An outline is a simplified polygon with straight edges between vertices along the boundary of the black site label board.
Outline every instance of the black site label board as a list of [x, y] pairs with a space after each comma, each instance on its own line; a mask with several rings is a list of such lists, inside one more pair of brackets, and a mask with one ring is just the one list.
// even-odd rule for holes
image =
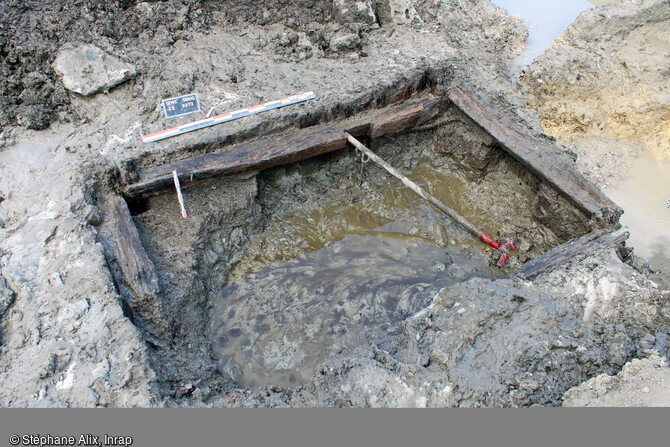
[[172, 118], [189, 114], [191, 113], [200, 111], [200, 105], [197, 93], [162, 100], [166, 118]]

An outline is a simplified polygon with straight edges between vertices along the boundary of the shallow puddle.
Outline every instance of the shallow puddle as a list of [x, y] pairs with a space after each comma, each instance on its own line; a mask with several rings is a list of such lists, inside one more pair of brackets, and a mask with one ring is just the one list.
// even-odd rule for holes
[[[331, 353], [352, 349], [368, 342], [382, 343], [390, 337], [404, 319], [428, 305], [440, 289], [473, 276], [495, 277], [505, 274], [489, 264], [493, 256], [464, 230], [434, 210], [413, 192], [394, 179], [382, 176], [383, 186], [358, 185], [354, 182], [328, 192], [318, 207], [307, 202], [296, 210], [274, 217], [262, 235], [252, 242], [247, 252], [232, 268], [227, 283], [220, 291], [212, 326], [213, 348], [220, 358], [220, 369], [243, 386], [292, 385], [308, 381], [317, 365]], [[457, 203], [465, 194], [465, 181], [455, 176], [421, 165], [407, 173], [410, 177], [471, 218], [476, 217], [478, 226], [486, 214], [464, 203]]]
[[627, 245], [634, 247], [636, 255], [648, 260], [652, 269], [670, 273], [670, 161], [659, 161], [647, 156], [642, 156], [634, 161], [626, 178], [616, 189], [610, 190], [609, 194], [616, 203], [624, 209], [624, 214], [621, 219], [621, 224], [630, 228], [630, 237]]
[[264, 268], [224, 287], [220, 296], [220, 304], [217, 310], [221, 324], [214, 332], [215, 349], [221, 360], [220, 367], [223, 372], [234, 377], [240, 385], [251, 387], [263, 385], [290, 385], [308, 381], [316, 366], [330, 353], [354, 348], [369, 341], [383, 344], [383, 339], [392, 335], [402, 321], [428, 304], [441, 288], [482, 272], [487, 267], [468, 250], [455, 247], [445, 249], [419, 239], [411, 240], [380, 236], [365, 236], [352, 234], [321, 249], [301, 255], [291, 260]]
[[583, 11], [590, 8], [616, 2], [617, 0], [545, 0], [541, 1], [535, 0], [492, 0], [493, 4], [505, 9], [511, 14], [517, 14], [524, 18], [524, 22], [529, 30], [529, 34], [524, 53], [515, 60], [515, 66], [530, 65], [533, 60], [551, 46], [555, 38], [561, 34], [577, 17]]

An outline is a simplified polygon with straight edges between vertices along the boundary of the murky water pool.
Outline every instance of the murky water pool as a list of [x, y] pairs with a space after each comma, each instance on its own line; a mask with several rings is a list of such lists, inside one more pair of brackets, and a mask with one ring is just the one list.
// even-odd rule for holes
[[621, 219], [621, 223], [630, 229], [630, 237], [627, 244], [635, 249], [635, 254], [649, 261], [651, 268], [670, 273], [670, 205], [665, 203], [670, 197], [670, 160], [658, 160], [650, 156], [643, 155], [633, 162], [625, 180], [616, 188], [607, 192], [613, 200], [624, 209], [624, 214]]
[[354, 348], [369, 341], [380, 343], [394, 332], [402, 321], [428, 304], [441, 288], [468, 278], [486, 268], [467, 251], [454, 248], [447, 250], [417, 238], [413, 240], [381, 235], [369, 236], [351, 234], [323, 248], [301, 255], [291, 260], [269, 266], [225, 286], [220, 294], [221, 304], [217, 313], [223, 316], [222, 323], [214, 333], [223, 372], [232, 376], [243, 386], [288, 385], [305, 382], [311, 377], [315, 368], [328, 354]]
[[524, 53], [515, 60], [515, 66], [528, 65], [552, 45], [554, 39], [562, 33], [577, 17], [583, 11], [590, 8], [616, 2], [617, 0], [532, 0], [492, 0], [493, 4], [505, 9], [511, 14], [517, 14], [524, 18], [524, 22], [530, 31]]
[[259, 199], [266, 217], [262, 231], [228, 259], [230, 268], [218, 282], [215, 303], [210, 315], [210, 338], [222, 373], [233, 378], [239, 386], [254, 387], [267, 385], [292, 386], [309, 381], [320, 362], [330, 355], [350, 351], [369, 343], [388, 347], [405, 319], [428, 305], [441, 289], [476, 276], [490, 278], [505, 276], [522, 263], [559, 244], [560, 240], [533, 216], [539, 186], [537, 180], [510, 157], [500, 155], [487, 171], [472, 175], [431, 150], [433, 135], [409, 134], [379, 142], [375, 152], [437, 198], [493, 237], [503, 238], [517, 232], [521, 237], [519, 248], [504, 271], [494, 266], [499, 256], [380, 167], [368, 162], [361, 171], [360, 157], [350, 150], [263, 172], [258, 179]]
[[[289, 386], [308, 381], [317, 365], [330, 354], [352, 349], [370, 341], [378, 344], [390, 339], [403, 320], [428, 305], [440, 289], [475, 276], [496, 277], [504, 274], [491, 265], [492, 255], [464, 230], [437, 212], [411, 191], [394, 179], [382, 176], [380, 186], [356, 184], [356, 175], [352, 173], [352, 183], [341, 189], [333, 188], [323, 197], [318, 206], [306, 202], [295, 210], [276, 216], [233, 267], [228, 276], [228, 282], [220, 291], [212, 327], [213, 348], [219, 357], [221, 372], [234, 378], [240, 386], [284, 385]], [[419, 183], [432, 188], [446, 203], [454, 203], [464, 195], [465, 180], [421, 165], [408, 173]], [[486, 213], [463, 202], [460, 211], [472, 218], [478, 216], [477, 224], [491, 224], [483, 219]], [[305, 185], [303, 178], [291, 187]]]

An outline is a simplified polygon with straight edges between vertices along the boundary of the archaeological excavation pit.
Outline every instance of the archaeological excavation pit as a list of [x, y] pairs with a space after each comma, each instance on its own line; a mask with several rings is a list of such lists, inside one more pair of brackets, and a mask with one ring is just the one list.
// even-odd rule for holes
[[[274, 386], [293, 388], [308, 383], [322, 360], [371, 344], [387, 351], [396, 340], [404, 320], [429, 305], [439, 291], [474, 277], [494, 279], [546, 267], [552, 260], [532, 260], [571, 239], [617, 223], [618, 209], [588, 184], [546, 142], [527, 135], [465, 86], [455, 85], [446, 96], [424, 91], [377, 109], [371, 109], [344, 120], [289, 130], [279, 135], [262, 136], [202, 154], [185, 153], [169, 164], [142, 167], [134, 181], [122, 186], [126, 201], [114, 196], [106, 200], [107, 215], [100, 232], [127, 315], [143, 333], [165, 397], [189, 397], [196, 388], [204, 401], [210, 394], [235, 388]], [[345, 142], [344, 132], [349, 132], [402, 173], [492, 237], [504, 241], [515, 231], [520, 238], [515, 251], [504, 269], [496, 268], [499, 254]], [[189, 218], [183, 219], [172, 183], [172, 171], [178, 171]]]

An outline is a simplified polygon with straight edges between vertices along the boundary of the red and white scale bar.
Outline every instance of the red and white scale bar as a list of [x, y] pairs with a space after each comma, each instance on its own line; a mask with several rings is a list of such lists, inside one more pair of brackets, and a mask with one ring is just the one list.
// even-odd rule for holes
[[311, 91], [301, 93], [280, 99], [226, 113], [205, 119], [196, 121], [176, 127], [141, 136], [144, 143], [153, 142], [179, 135], [229, 121], [256, 114], [273, 109], [275, 109], [305, 101], [315, 98], [315, 93]]

